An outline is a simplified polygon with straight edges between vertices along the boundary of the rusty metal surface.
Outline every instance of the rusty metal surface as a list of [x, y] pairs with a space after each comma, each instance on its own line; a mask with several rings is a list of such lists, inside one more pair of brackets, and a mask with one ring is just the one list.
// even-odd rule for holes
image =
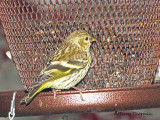
[[[20, 105], [20, 101], [23, 97], [25, 93], [21, 90], [18, 90], [16, 97], [16, 108], [16, 116], [20, 116], [39, 115], [43, 115], [57, 113], [62, 113], [81, 112], [85, 112], [106, 111], [124, 110], [129, 109], [139, 109], [151, 107], [156, 107], [160, 106], [160, 85], [153, 85], [151, 86], [134, 87], [116, 88], [108, 88], [108, 90], [104, 89], [92, 90], [87, 90], [83, 92], [83, 96], [84, 100], [83, 102], [80, 98], [80, 96], [78, 91], [71, 91], [63, 92], [61, 91], [57, 92], [57, 96], [56, 100], [54, 100], [52, 92], [41, 92], [28, 106], [24, 105]], [[0, 92], [0, 117], [5, 117], [7, 116], [10, 109], [10, 104], [9, 104], [11, 101], [12, 95], [14, 91], [10, 91], [8, 92]]]

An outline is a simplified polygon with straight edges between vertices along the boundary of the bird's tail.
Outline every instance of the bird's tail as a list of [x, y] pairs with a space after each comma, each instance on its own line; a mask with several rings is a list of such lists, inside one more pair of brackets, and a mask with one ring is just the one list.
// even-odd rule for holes
[[44, 87], [46, 86], [42, 84], [43, 85], [40, 85], [36, 87], [33, 88], [28, 94], [28, 95], [21, 100], [20, 103], [25, 103], [26, 104], [30, 103], [35, 96], [44, 89], [46, 89]]

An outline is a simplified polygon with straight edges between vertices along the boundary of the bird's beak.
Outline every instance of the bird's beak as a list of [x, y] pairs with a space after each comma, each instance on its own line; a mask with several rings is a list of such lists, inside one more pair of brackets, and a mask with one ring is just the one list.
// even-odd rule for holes
[[93, 38], [90, 39], [91, 42], [96, 41], [97, 43], [97, 39]]

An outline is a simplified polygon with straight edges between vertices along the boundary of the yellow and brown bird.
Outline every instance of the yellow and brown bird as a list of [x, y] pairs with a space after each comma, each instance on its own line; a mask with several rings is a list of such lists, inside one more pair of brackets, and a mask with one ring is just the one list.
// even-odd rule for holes
[[25, 103], [27, 104], [31, 102], [31, 101], [35, 96], [36, 95], [44, 89], [48, 88], [59, 89], [66, 89], [75, 88], [74, 86], [78, 83], [84, 78], [87, 73], [91, 63], [91, 56], [89, 51], [90, 49], [91, 43], [92, 41], [96, 41], [96, 39], [92, 38], [86, 31], [82, 30], [76, 30], [67, 37], [64, 41], [60, 48], [52, 55], [50, 60], [47, 64], [46, 66], [41, 72], [39, 76], [38, 81], [34, 84], [33, 85], [33, 89], [29, 92], [27, 96], [22, 99], [21, 103]]

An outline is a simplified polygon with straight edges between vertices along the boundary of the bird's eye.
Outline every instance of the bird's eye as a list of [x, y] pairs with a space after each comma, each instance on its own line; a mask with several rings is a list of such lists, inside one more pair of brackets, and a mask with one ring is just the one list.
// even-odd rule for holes
[[89, 40], [88, 36], [87, 38], [86, 36], [85, 40]]

